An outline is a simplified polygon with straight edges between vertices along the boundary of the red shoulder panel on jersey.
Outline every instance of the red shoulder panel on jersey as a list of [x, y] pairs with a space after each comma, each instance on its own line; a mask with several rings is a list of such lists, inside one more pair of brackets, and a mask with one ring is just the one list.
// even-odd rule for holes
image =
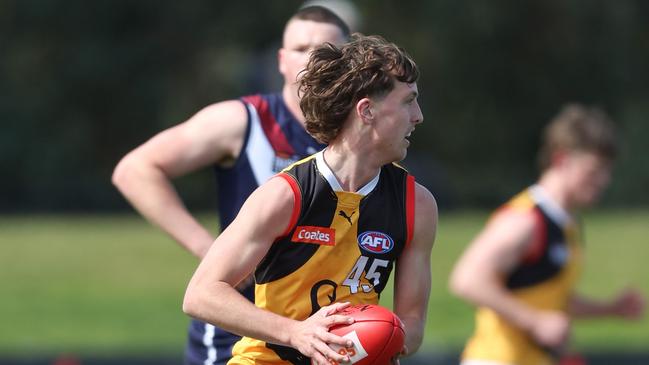
[[287, 236], [295, 226], [297, 222], [301, 209], [301, 191], [297, 183], [293, 177], [285, 173], [278, 173], [276, 176], [280, 177], [286, 180], [291, 188], [293, 192], [294, 196], [294, 204], [291, 216], [290, 221], [286, 229], [281, 236], [282, 237]]
[[524, 256], [524, 263], [529, 264], [535, 263], [540, 259], [544, 252], [546, 248], [547, 242], [547, 232], [545, 219], [539, 209], [537, 208], [532, 210], [535, 218], [535, 224], [534, 231], [531, 244], [528, 247], [526, 252]]
[[295, 153], [293, 148], [288, 141], [279, 124], [278, 124], [271, 111], [268, 102], [259, 95], [252, 95], [241, 98], [246, 102], [252, 104], [256, 108], [259, 115], [262, 128], [270, 143], [274, 151], [279, 155], [285, 155], [284, 157], [293, 156]]
[[407, 234], [406, 247], [409, 245], [413, 237], [414, 231], [415, 204], [415, 177], [409, 174], [408, 173], [406, 183], [406, 218]]

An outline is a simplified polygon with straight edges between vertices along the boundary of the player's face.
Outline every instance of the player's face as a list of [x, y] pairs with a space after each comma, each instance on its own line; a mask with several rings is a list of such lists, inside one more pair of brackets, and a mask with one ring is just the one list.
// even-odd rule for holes
[[403, 160], [406, 156], [408, 147], [410, 143], [409, 139], [411, 134], [414, 130], [416, 125], [423, 121], [423, 116], [417, 100], [418, 90], [416, 83], [407, 83], [395, 81], [395, 86], [393, 90], [383, 98], [378, 100], [375, 104], [373, 112], [377, 118], [376, 130], [380, 141], [380, 148], [388, 154], [387, 161], [391, 162]]
[[305, 69], [311, 51], [315, 48], [327, 42], [337, 45], [344, 43], [345, 39], [340, 28], [330, 23], [324, 23], [305, 20], [292, 20], [288, 24], [285, 30], [283, 38], [283, 46], [279, 51], [279, 71], [283, 76], [286, 84], [297, 88], [297, 79], [300, 72]]
[[611, 162], [597, 154], [579, 151], [567, 154], [564, 162], [563, 171], [563, 176], [570, 199], [572, 205], [576, 208], [586, 207], [592, 205], [597, 202], [601, 194], [608, 185], [611, 177]]

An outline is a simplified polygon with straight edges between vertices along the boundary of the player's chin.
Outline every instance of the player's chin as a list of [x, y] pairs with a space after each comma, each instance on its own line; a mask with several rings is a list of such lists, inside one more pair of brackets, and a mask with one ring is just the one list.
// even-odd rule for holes
[[580, 193], [579, 199], [579, 203], [580, 207], [586, 208], [594, 206], [599, 200], [600, 196], [599, 192], [584, 190], [581, 195]]
[[407, 148], [404, 148], [400, 154], [399, 155], [398, 159], [395, 160], [396, 162], [404, 160], [407, 156]]

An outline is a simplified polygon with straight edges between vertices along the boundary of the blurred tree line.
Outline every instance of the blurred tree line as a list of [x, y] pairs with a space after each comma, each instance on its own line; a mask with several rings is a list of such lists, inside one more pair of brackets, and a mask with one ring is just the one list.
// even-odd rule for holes
[[[183, 121], [209, 103], [259, 91], [273, 91], [278, 85], [275, 56], [284, 23], [302, 1], [222, 1], [32, 0], [0, 0], [0, 166], [2, 170], [0, 212], [116, 210], [128, 207], [109, 182], [112, 169], [123, 155], [162, 129]], [[426, 121], [416, 131], [406, 166], [439, 197], [441, 207], [492, 207], [536, 179], [535, 155], [541, 128], [566, 102], [575, 101], [602, 106], [620, 126], [624, 145], [613, 184], [604, 199], [607, 206], [649, 206], [649, 87], [649, 2], [639, 0], [421, 1], [358, 1], [354, 1], [363, 20], [361, 32], [380, 34], [406, 48], [421, 66], [420, 100]], [[179, 180], [179, 190], [192, 208], [207, 208], [214, 205], [214, 182], [209, 170]]]

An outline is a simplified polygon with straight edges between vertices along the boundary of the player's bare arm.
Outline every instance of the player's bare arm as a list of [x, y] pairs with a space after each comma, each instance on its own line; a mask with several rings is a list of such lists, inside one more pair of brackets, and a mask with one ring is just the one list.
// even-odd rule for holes
[[228, 331], [276, 344], [293, 347], [312, 359], [318, 364], [328, 364], [327, 357], [339, 361], [345, 361], [346, 357], [328, 347], [326, 343], [350, 346], [348, 340], [328, 332], [330, 327], [342, 323], [349, 323], [350, 318], [333, 313], [343, 308], [348, 304], [340, 303], [325, 307], [305, 321], [297, 321], [258, 308], [233, 288], [251, 273], [266, 254], [277, 237], [285, 233], [289, 225], [294, 206], [294, 194], [289, 185], [284, 179], [275, 177], [258, 188], [248, 199], [235, 219], [216, 240], [194, 274], [188, 286], [183, 305], [183, 311], [193, 317], [211, 323]]
[[608, 300], [595, 299], [574, 293], [570, 298], [569, 309], [571, 315], [579, 319], [605, 317], [618, 317], [630, 320], [636, 320], [641, 318], [644, 314], [645, 300], [643, 296], [637, 289], [627, 288]]
[[522, 260], [532, 242], [537, 220], [531, 212], [508, 209], [495, 214], [481, 233], [475, 238], [456, 265], [452, 273], [450, 283], [451, 290], [457, 295], [479, 306], [491, 308], [515, 325], [531, 334], [542, 345], [555, 347], [564, 343], [568, 336], [570, 325], [568, 317], [562, 312], [537, 311], [510, 295], [501, 278]]
[[226, 164], [237, 157], [241, 149], [246, 129], [247, 115], [244, 104], [235, 100], [214, 104], [207, 107], [185, 122], [161, 132], [125, 156], [116, 167], [112, 178], [113, 182], [130, 203], [150, 222], [159, 227], [197, 257], [202, 257], [215, 238], [187, 210], [170, 180], [211, 164]]
[[435, 239], [438, 216], [436, 202], [432, 194], [423, 186], [416, 184], [415, 195], [415, 217], [413, 237], [409, 245], [404, 251], [396, 264], [395, 279], [395, 295], [394, 306], [395, 312], [404, 323], [406, 336], [405, 343], [405, 355], [411, 354], [417, 351], [422, 342], [425, 326], [431, 283], [431, 252]]

